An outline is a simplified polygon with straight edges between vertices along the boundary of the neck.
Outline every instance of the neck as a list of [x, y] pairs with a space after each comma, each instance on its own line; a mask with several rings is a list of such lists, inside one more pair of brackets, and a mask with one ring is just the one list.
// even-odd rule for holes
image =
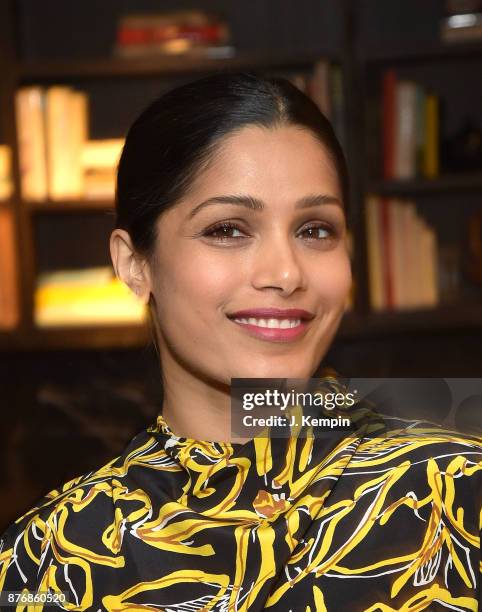
[[218, 383], [211, 383], [192, 373], [173, 360], [171, 355], [162, 355], [161, 360], [163, 367], [162, 375], [164, 396], [162, 412], [163, 417], [173, 433], [180, 437], [185, 437], [197, 440], [233, 443], [245, 443], [252, 438], [233, 437], [231, 431], [231, 408], [230, 385]]

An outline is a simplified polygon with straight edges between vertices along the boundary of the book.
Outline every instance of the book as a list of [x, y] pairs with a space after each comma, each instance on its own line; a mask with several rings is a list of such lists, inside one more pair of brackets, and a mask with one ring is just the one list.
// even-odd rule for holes
[[294, 82], [299, 88], [310, 96], [327, 119], [331, 122], [336, 135], [343, 147], [345, 144], [345, 127], [344, 106], [343, 83], [342, 71], [340, 66], [324, 59], [320, 59], [316, 63], [311, 74], [307, 77], [300, 77], [305, 79], [305, 84], [304, 88]]
[[343, 149], [347, 146], [346, 135], [345, 109], [344, 104], [343, 77], [343, 73], [340, 65], [333, 63], [331, 71], [331, 89], [332, 103], [331, 118], [334, 130]]
[[61, 270], [40, 274], [37, 280], [34, 302], [35, 306], [34, 319], [36, 326], [47, 327], [120, 324], [140, 324], [146, 320], [146, 307], [130, 290], [127, 286], [115, 277], [110, 267], [99, 267], [80, 270]]
[[114, 168], [117, 166], [124, 145], [125, 139], [121, 138], [113, 139], [91, 140], [86, 139], [83, 145], [81, 155], [81, 164], [84, 170]]
[[[435, 93], [427, 92], [421, 85], [409, 80], [398, 80], [394, 70], [386, 70], [382, 78], [382, 92], [381, 123], [382, 127], [381, 148], [383, 156], [382, 163], [382, 175], [385, 180], [408, 180], [420, 176], [426, 178], [436, 178], [439, 174], [440, 121], [439, 114], [440, 99]], [[369, 125], [376, 125], [372, 119]]]
[[381, 210], [380, 214], [381, 218], [381, 226], [382, 234], [381, 239], [383, 251], [382, 252], [382, 276], [384, 292], [384, 301], [386, 308], [391, 309], [395, 306], [394, 300], [393, 275], [392, 266], [393, 259], [392, 248], [393, 250], [392, 239], [391, 219], [390, 210], [390, 200], [387, 198], [381, 198], [380, 203]]
[[482, 40], [482, 13], [475, 13], [477, 14], [454, 16], [443, 20], [441, 25], [440, 32], [442, 41], [448, 43], [467, 42], [471, 41]]
[[420, 288], [421, 286], [420, 306], [427, 307], [435, 307], [438, 303], [438, 291], [437, 280], [438, 274], [436, 262], [437, 262], [437, 242], [435, 232], [425, 221], [421, 220], [420, 225], [420, 245], [421, 249], [420, 266]]
[[83, 196], [83, 173], [80, 161], [81, 157], [82, 147], [87, 135], [87, 100], [85, 94], [77, 92], [66, 86], [52, 86], [47, 89], [46, 96], [46, 131], [47, 153], [48, 189], [50, 200], [78, 199]]
[[417, 277], [417, 272], [419, 265], [419, 261], [417, 256], [418, 238], [415, 229], [417, 226], [417, 213], [415, 203], [411, 201], [404, 201], [402, 209], [400, 232], [403, 237], [402, 244], [402, 259], [404, 263], [405, 273], [403, 278], [404, 292], [404, 297], [403, 306], [406, 308], [413, 308], [418, 306], [418, 289], [419, 285]]
[[408, 200], [382, 198], [369, 194], [365, 204], [365, 217], [367, 237], [367, 250], [369, 270], [369, 294], [371, 307], [374, 311], [428, 307], [432, 307], [439, 303], [439, 291], [438, 248], [436, 232], [416, 212], [415, 204]]
[[18, 266], [16, 250], [15, 229], [13, 214], [9, 209], [0, 207], [0, 329], [6, 330], [10, 330], [16, 327], [19, 321], [18, 271]]
[[404, 203], [396, 199], [391, 199], [388, 203], [387, 207], [389, 219], [388, 225], [391, 238], [388, 245], [390, 250], [386, 259], [391, 279], [392, 292], [390, 305], [400, 309], [406, 307], [406, 263], [404, 260], [404, 242], [406, 238], [402, 231], [403, 213]]
[[436, 178], [439, 174], [439, 98], [434, 94], [431, 93], [426, 95], [425, 100], [425, 146], [423, 162], [423, 175], [427, 178]]
[[369, 296], [372, 309], [376, 311], [382, 310], [386, 307], [382, 263], [384, 256], [382, 238], [382, 233], [381, 210], [379, 198], [374, 195], [369, 195], [365, 203], [366, 244], [367, 246], [368, 271], [369, 289]]
[[223, 48], [225, 53], [235, 50], [229, 43], [231, 38], [230, 30], [225, 20], [215, 14], [201, 10], [192, 9], [188, 10], [175, 10], [153, 13], [123, 15], [120, 19], [118, 24], [114, 54], [125, 57], [137, 57], [155, 54], [172, 54], [203, 53], [209, 49]]
[[467, 255], [465, 269], [468, 278], [475, 284], [482, 286], [482, 208], [471, 213], [467, 223]]
[[382, 140], [383, 162], [383, 179], [392, 179], [395, 175], [395, 128], [396, 106], [396, 82], [397, 78], [394, 70], [390, 69], [383, 74], [382, 81]]
[[321, 112], [330, 120], [332, 117], [332, 98], [330, 89], [331, 83], [330, 76], [331, 68], [330, 64], [327, 60], [321, 59], [315, 63], [312, 72], [308, 81], [306, 92], [313, 100], [317, 105]]
[[299, 73], [292, 75], [289, 79], [291, 83], [301, 91], [305, 93], [307, 93], [308, 87], [307, 80], [308, 80], [306, 75]]
[[415, 104], [416, 108], [415, 113], [415, 163], [417, 176], [421, 176], [424, 162], [426, 143], [426, 93], [423, 87], [417, 85], [416, 92], [416, 97]]
[[46, 146], [45, 131], [45, 91], [42, 87], [33, 86], [19, 89], [15, 96], [15, 104], [16, 124], [19, 154], [19, 162], [21, 193], [23, 199], [31, 201], [44, 201], [48, 195]]
[[70, 179], [71, 183], [70, 188], [75, 197], [82, 197], [84, 189], [83, 181], [84, 179], [84, 169], [81, 162], [85, 143], [88, 139], [88, 117], [89, 113], [88, 106], [88, 95], [84, 92], [74, 90], [71, 94], [69, 114], [70, 112], [70, 128], [69, 143], [71, 166], [71, 170]]
[[12, 170], [12, 159], [11, 148], [7, 145], [0, 145], [0, 201], [5, 201], [9, 199], [13, 193]]
[[108, 169], [110, 168], [103, 169], [87, 169], [84, 175], [84, 190], [83, 197], [87, 200], [114, 200], [115, 197], [116, 183], [117, 176], [114, 168]]
[[416, 161], [417, 137], [417, 91], [418, 87], [416, 83], [411, 81], [401, 80], [396, 83], [395, 92], [395, 98], [396, 118], [393, 139], [393, 177], [397, 179], [410, 179], [415, 177], [417, 172]]
[[440, 24], [440, 34], [442, 41], [452, 43], [478, 40], [482, 40], [482, 0], [445, 0], [444, 17]]
[[124, 143], [124, 139], [105, 139], [103, 140], [87, 140], [84, 144], [81, 157], [81, 163], [83, 171], [84, 191], [83, 195], [87, 199], [114, 199], [115, 195], [117, 167], [121, 154]]
[[28, 200], [44, 201], [48, 199], [56, 201], [87, 199], [114, 199], [117, 167], [125, 138], [115, 138], [96, 140], [89, 140], [89, 101], [86, 93], [64, 86], [53, 86], [45, 90], [40, 88], [28, 88], [17, 91], [17, 123], [21, 172], [22, 196]]
[[[352, 278], [352, 284], [348, 295], [345, 303], [344, 312], [351, 311], [354, 307], [357, 287], [355, 278]], [[353, 270], [354, 250], [354, 239], [352, 231], [349, 229], [347, 229], [346, 234], [346, 243], [347, 251]]]

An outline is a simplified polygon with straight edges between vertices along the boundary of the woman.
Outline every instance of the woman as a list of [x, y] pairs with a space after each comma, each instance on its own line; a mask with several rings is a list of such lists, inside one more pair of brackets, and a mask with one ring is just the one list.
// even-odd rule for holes
[[370, 436], [371, 417], [357, 421], [353, 435], [339, 430], [323, 437], [232, 436], [230, 417], [231, 378], [308, 378], [314, 376], [340, 324], [352, 282], [346, 239], [347, 173], [343, 154], [330, 125], [313, 102], [286, 80], [235, 73], [210, 76], [172, 90], [158, 99], [132, 124], [118, 168], [117, 225], [109, 242], [115, 272], [152, 310], [164, 389], [162, 413], [110, 463], [51, 492], [5, 532], [0, 557], [0, 590], [66, 593], [70, 610], [274, 610], [279, 611], [477, 609], [480, 594], [479, 551], [480, 478], [482, 471], [481, 440], [426, 429], [396, 427]]

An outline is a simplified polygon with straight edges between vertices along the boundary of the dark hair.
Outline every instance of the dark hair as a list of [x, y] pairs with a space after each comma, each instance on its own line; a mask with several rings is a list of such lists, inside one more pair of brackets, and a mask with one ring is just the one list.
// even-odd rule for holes
[[349, 182], [345, 156], [330, 123], [311, 99], [285, 78], [260, 76], [243, 72], [225, 72], [211, 75], [172, 89], [157, 99], [144, 110], [128, 131], [118, 168], [116, 192], [116, 226], [128, 231], [137, 251], [145, 255], [151, 254], [156, 238], [156, 221], [161, 213], [176, 204], [187, 192], [194, 179], [211, 158], [220, 139], [250, 124], [268, 128], [284, 125], [296, 125], [309, 129], [331, 155], [338, 173], [344, 204], [348, 206]]

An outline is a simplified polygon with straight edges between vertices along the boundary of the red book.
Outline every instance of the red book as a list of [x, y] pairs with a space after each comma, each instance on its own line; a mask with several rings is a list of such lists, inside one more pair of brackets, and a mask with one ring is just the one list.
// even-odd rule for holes
[[218, 43], [224, 39], [224, 28], [223, 24], [198, 25], [174, 25], [123, 26], [118, 30], [117, 37], [117, 41], [119, 45], [125, 46], [130, 45], [163, 43], [169, 41], [181, 39], [204, 43]]
[[150, 33], [147, 29], [140, 27], [123, 27], [118, 30], [117, 35], [117, 41], [119, 45], [128, 45], [145, 44], [149, 42], [149, 37]]
[[395, 100], [396, 88], [396, 75], [394, 70], [388, 70], [383, 74], [382, 89], [382, 140], [383, 162], [383, 179], [390, 179], [394, 177], [395, 145], [395, 136], [396, 104]]
[[[211, 24], [209, 25], [202, 25], [198, 26], [186, 25], [177, 26], [177, 33], [170, 38], [178, 38], [200, 42], [211, 42], [216, 43], [222, 39], [223, 32], [223, 28], [222, 24]], [[169, 32], [164, 29], [154, 28], [152, 31], [151, 35], [152, 43], [169, 39]]]

